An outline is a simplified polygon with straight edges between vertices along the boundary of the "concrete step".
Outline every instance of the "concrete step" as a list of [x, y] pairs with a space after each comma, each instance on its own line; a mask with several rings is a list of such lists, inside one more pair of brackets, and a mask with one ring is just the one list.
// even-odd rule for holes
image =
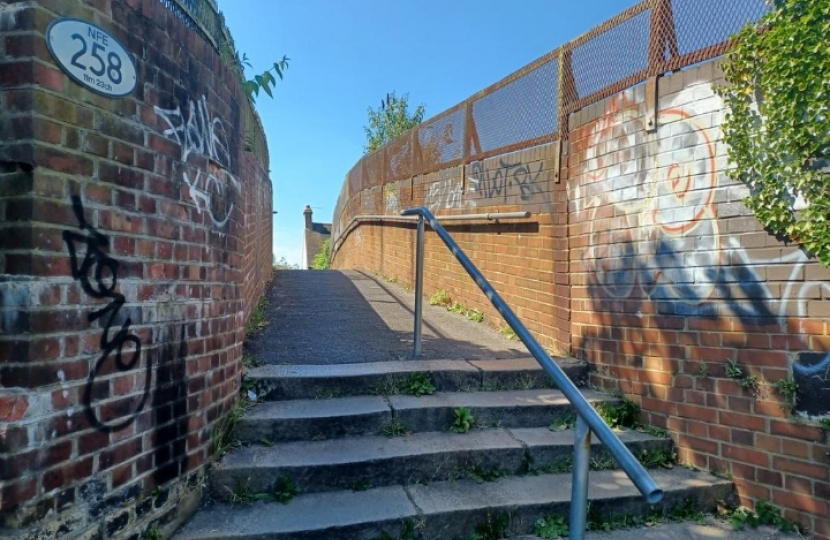
[[[378, 395], [395, 394], [411, 374], [418, 372], [429, 373], [438, 391], [466, 391], [547, 388], [554, 387], [553, 381], [542, 369], [533, 357], [492, 360], [418, 360], [364, 363], [305, 365], [268, 365], [252, 368], [247, 375], [260, 399], [272, 401], [280, 400], [316, 399], [373, 394]], [[579, 386], [583, 385], [587, 377], [587, 364], [572, 358], [555, 358], [557, 362], [569, 377]]]
[[[489, 428], [477, 429], [461, 434], [446, 431], [417, 433], [400, 437], [368, 436], [315, 441], [298, 441], [265, 446], [240, 447], [229, 454], [212, 471], [210, 486], [214, 498], [226, 499], [234, 492], [251, 494], [272, 492], [279, 479], [288, 479], [305, 493], [345, 489], [363, 489], [398, 484], [428, 483], [465, 477], [482, 479], [529, 472], [560, 464], [573, 453], [573, 431], [552, 432], [546, 428]], [[627, 430], [619, 432], [619, 436], [635, 453], [658, 448], [671, 449], [671, 440]], [[603, 459], [604, 450], [598, 443], [591, 447], [596, 460]]]
[[[546, 475], [511, 477], [479, 484], [470, 480], [439, 482], [422, 485], [379, 487], [360, 492], [340, 491], [300, 495], [286, 504], [260, 502], [248, 505], [216, 504], [200, 512], [174, 536], [175, 540], [261, 539], [284, 540], [307, 540], [327, 538], [342, 540], [371, 540], [386, 534], [398, 539], [406, 522], [413, 524], [415, 537], [445, 540], [476, 535], [476, 528], [488, 523], [504, 523], [503, 536], [532, 533], [534, 521], [546, 514], [568, 514], [570, 504], [571, 474]], [[717, 500], [729, 497], [733, 491], [732, 483], [705, 473], [677, 468], [673, 470], [654, 470], [652, 475], [665, 492], [664, 501], [658, 505], [668, 510], [690, 504], [701, 510], [713, 510]], [[651, 508], [621, 471], [591, 472], [589, 492], [592, 507], [600, 511], [643, 515]]]
[[[478, 427], [548, 427], [553, 422], [572, 414], [572, 408], [561, 391], [550, 389], [481, 392], [442, 392], [418, 397], [406, 395], [378, 396], [358, 396], [320, 400], [297, 400], [266, 402], [255, 407], [239, 421], [236, 437], [244, 443], [261, 443], [328, 439], [350, 435], [377, 434], [395, 419], [413, 432], [434, 431], [446, 431], [453, 424], [455, 409], [463, 407], [470, 409]], [[614, 400], [603, 394], [584, 389], [583, 394], [591, 403]]]

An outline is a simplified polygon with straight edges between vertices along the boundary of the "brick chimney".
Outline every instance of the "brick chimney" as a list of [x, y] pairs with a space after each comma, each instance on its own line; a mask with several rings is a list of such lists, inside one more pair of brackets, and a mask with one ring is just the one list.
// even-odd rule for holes
[[310, 206], [311, 205], [307, 205], [304, 211], [305, 223], [305, 228], [307, 229], [311, 229], [312, 227], [312, 210]]

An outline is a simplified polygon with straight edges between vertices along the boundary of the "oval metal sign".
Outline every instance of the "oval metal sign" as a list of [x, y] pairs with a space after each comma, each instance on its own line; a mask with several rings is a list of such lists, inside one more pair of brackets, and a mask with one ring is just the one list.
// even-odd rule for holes
[[49, 50], [59, 65], [72, 79], [95, 92], [110, 97], [125, 97], [134, 90], [137, 82], [136, 67], [132, 56], [121, 43], [105, 30], [92, 23], [78, 19], [65, 17], [57, 19], [50, 24], [46, 33], [46, 39]]

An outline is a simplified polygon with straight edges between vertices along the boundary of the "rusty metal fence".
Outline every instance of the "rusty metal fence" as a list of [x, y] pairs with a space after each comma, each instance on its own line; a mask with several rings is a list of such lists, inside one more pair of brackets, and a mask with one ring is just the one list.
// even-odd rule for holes
[[567, 138], [567, 115], [584, 107], [655, 76], [718, 57], [728, 50], [731, 37], [747, 24], [759, 20], [768, 8], [765, 0], [644, 0], [451, 108], [415, 127], [376, 151], [363, 157], [347, 174], [334, 210], [333, 237], [338, 238], [346, 219], [360, 213], [362, 191], [420, 175]]
[[[233, 61], [238, 66], [242, 66], [238, 58], [233, 39], [225, 23], [224, 16], [219, 12], [216, 0], [157, 0], [163, 5], [189, 28], [197, 33], [214, 48], [223, 59]], [[263, 126], [260, 117], [250, 101], [246, 100], [241, 104], [244, 128], [245, 132], [238, 135], [243, 139], [245, 149], [254, 152], [261, 160], [265, 166], [269, 170], [269, 155]], [[231, 72], [237, 72], [232, 66]]]

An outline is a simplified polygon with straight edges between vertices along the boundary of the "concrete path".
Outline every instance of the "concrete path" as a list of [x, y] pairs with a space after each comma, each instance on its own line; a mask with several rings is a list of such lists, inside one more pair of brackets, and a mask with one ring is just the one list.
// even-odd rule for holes
[[[415, 294], [374, 276], [355, 271], [318, 271], [282, 270], [277, 272], [267, 295], [270, 301], [268, 317], [270, 324], [246, 342], [246, 351], [255, 354], [260, 361], [271, 364], [339, 364], [404, 360], [412, 354]], [[429, 306], [424, 300], [423, 359], [495, 359], [528, 356], [526, 348], [519, 342], [509, 341], [485, 323], [475, 323], [442, 307]]]

